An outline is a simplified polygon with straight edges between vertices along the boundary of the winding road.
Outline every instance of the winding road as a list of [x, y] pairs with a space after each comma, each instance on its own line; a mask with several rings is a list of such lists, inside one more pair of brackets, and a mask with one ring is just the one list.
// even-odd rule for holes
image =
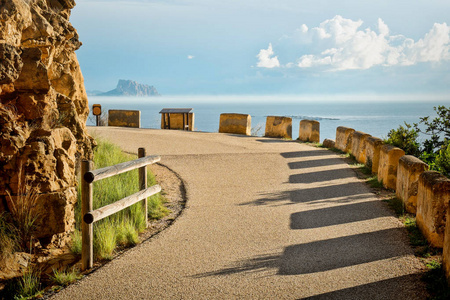
[[104, 137], [122, 147], [125, 151], [137, 153], [138, 147], [145, 147], [148, 154], [161, 154], [161, 162], [179, 174], [185, 183], [187, 194], [187, 207], [178, 219], [162, 233], [130, 250], [78, 282], [55, 295], [52, 299], [310, 299], [423, 299], [427, 296], [420, 278], [423, 267], [408, 245], [406, 233], [393, 213], [356, 176], [353, 170], [333, 152], [292, 141], [214, 133], [105, 127], [89, 128], [94, 137]]

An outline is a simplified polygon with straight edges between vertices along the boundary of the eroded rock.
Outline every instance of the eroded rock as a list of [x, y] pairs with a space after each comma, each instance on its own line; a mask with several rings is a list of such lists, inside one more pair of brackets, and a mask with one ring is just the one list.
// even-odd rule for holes
[[77, 33], [69, 21], [70, 11], [75, 5], [74, 0], [0, 0], [0, 189], [0, 211], [10, 210], [16, 198], [23, 197], [24, 191], [31, 191], [37, 194], [37, 202], [33, 209], [38, 217], [36, 237], [51, 240], [73, 230], [74, 220], [74, 206], [76, 202], [76, 170], [80, 160], [84, 158], [91, 159], [93, 140], [86, 132], [85, 123], [89, 112], [83, 77], [74, 51], [81, 46]]

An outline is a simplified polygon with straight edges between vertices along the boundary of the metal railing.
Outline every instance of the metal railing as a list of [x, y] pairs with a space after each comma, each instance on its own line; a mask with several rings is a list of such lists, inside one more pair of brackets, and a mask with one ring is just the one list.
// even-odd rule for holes
[[[93, 170], [93, 162], [88, 160], [82, 161], [82, 177], [81, 196], [82, 206], [81, 210], [82, 216], [82, 270], [93, 268], [93, 223], [118, 212], [144, 199], [143, 203], [146, 220], [148, 215], [147, 206], [147, 198], [161, 191], [161, 188], [158, 184], [147, 188], [147, 171], [146, 166], [160, 161], [160, 156], [146, 156], [146, 152], [144, 148], [138, 148], [138, 159], [99, 169]], [[93, 183], [116, 175], [139, 168], [139, 185], [140, 191], [115, 202], [97, 209], [93, 211]]]

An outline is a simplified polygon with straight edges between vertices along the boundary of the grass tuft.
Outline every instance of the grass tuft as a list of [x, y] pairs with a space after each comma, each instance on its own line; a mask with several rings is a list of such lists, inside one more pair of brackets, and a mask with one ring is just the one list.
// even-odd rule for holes
[[70, 250], [73, 254], [81, 255], [82, 249], [82, 238], [81, 231], [80, 231], [76, 229], [71, 235], [71, 239]]
[[81, 276], [76, 268], [72, 268], [70, 271], [66, 270], [62, 271], [61, 272], [55, 269], [53, 270], [53, 274], [50, 278], [50, 279], [53, 283], [64, 287], [82, 278], [82, 274]]
[[374, 176], [367, 178], [366, 182], [373, 188], [383, 188], [383, 182], [378, 180], [378, 178], [375, 174]]
[[35, 298], [43, 294], [43, 292], [41, 289], [40, 276], [40, 272], [30, 267], [28, 269], [18, 282], [16, 293], [13, 299], [30, 299]]

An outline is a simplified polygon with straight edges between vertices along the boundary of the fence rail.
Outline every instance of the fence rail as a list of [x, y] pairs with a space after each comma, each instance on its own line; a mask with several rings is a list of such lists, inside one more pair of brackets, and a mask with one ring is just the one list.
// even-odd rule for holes
[[[160, 161], [160, 156], [146, 156], [146, 152], [144, 148], [138, 148], [138, 159], [131, 161], [104, 168], [93, 170], [93, 161], [84, 160], [82, 163], [82, 179], [81, 188], [82, 210], [82, 271], [93, 267], [93, 223], [120, 211], [138, 202], [143, 200], [144, 211], [147, 219], [148, 214], [147, 207], [147, 198], [161, 191], [161, 186], [155, 185], [147, 188], [147, 171], [146, 166]], [[139, 169], [139, 185], [140, 191], [106, 206], [93, 210], [93, 182], [117, 175], [135, 169]]]

